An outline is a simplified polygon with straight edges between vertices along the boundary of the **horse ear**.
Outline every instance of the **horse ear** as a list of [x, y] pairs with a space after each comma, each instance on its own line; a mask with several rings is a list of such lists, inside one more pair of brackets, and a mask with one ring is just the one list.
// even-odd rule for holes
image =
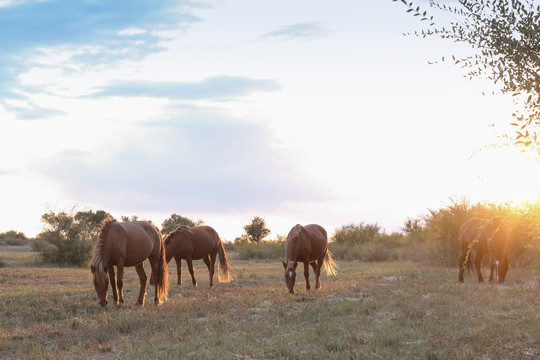
[[95, 267], [92, 263], [90, 267], [92, 273], [95, 273], [96, 268]]
[[282, 261], [283, 267], [285, 270], [287, 266], [287, 263], [284, 261]]

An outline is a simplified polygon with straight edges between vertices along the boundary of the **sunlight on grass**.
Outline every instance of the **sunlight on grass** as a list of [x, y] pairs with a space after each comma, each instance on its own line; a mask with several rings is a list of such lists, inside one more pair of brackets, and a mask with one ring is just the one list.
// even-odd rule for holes
[[[86, 269], [16, 268], [0, 268], [0, 358], [32, 358], [38, 350], [44, 357], [67, 358], [188, 358], [209, 359], [248, 358], [341, 359], [345, 358], [460, 359], [477, 358], [484, 354], [493, 359], [538, 357], [540, 338], [540, 286], [535, 269], [512, 269], [504, 286], [469, 283], [457, 284], [457, 270], [410, 262], [363, 263], [356, 261], [341, 261], [338, 277], [322, 276], [322, 290], [309, 292], [300, 286], [296, 295], [289, 295], [284, 283], [282, 269], [278, 261], [251, 261], [235, 260], [235, 272], [244, 274], [243, 278], [229, 283], [217, 283], [213, 289], [208, 288], [208, 272], [203, 262], [195, 262], [195, 271], [200, 285], [194, 288], [189, 281], [180, 287], [172, 286], [168, 302], [158, 307], [148, 301], [153, 295], [153, 286], [147, 289], [147, 304], [144, 308], [135, 305], [138, 288], [138, 277], [132, 268], [126, 269], [125, 284], [126, 303], [123, 307], [109, 306], [102, 308], [97, 306], [97, 298]], [[170, 279], [177, 269], [169, 267]]]

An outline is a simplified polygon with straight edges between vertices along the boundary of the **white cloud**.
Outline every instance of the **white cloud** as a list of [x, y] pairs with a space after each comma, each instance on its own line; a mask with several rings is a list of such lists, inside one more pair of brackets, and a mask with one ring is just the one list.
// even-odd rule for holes
[[131, 36], [145, 34], [147, 31], [145, 29], [135, 28], [126, 28], [128, 29], [124, 29], [118, 32], [119, 35], [124, 36]]
[[109, 134], [107, 139], [118, 139], [114, 142], [102, 143], [96, 152], [66, 151], [40, 162], [41, 173], [52, 179], [72, 197], [82, 201], [97, 204], [100, 208], [119, 207], [133, 211], [157, 211], [164, 208], [174, 210], [180, 208], [198, 212], [244, 211], [254, 209], [270, 211], [279, 207], [286, 201], [307, 201], [326, 197], [315, 180], [302, 176], [302, 170], [292, 155], [277, 145], [270, 130], [261, 123], [234, 118], [221, 111], [191, 107], [176, 108], [168, 120], [155, 120], [133, 125], [126, 131], [120, 127], [108, 129], [118, 134]]

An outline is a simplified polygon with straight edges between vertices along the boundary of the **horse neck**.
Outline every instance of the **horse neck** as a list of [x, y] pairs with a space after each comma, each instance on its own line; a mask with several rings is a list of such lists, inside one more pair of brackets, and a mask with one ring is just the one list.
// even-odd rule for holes
[[286, 252], [286, 260], [289, 261], [289, 260], [296, 261], [298, 254], [299, 247], [301, 239], [301, 236], [297, 235], [299, 236], [292, 237], [287, 243]]

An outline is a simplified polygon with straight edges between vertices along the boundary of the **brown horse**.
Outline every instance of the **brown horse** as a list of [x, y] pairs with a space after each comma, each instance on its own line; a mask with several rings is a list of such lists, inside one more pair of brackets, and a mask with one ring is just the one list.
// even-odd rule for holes
[[[104, 306], [108, 304], [107, 298], [109, 279], [111, 284], [113, 298], [116, 304], [124, 304], [123, 289], [123, 279], [124, 267], [135, 266], [140, 282], [140, 289], [137, 304], [144, 305], [147, 276], [142, 263], [148, 258], [152, 269], [152, 273], [155, 277], [155, 304], [159, 304], [167, 298], [168, 286], [168, 279], [167, 264], [165, 260], [165, 247], [159, 230], [149, 223], [144, 221], [125, 222], [121, 223], [110, 217], [103, 221], [94, 252], [94, 257], [91, 264], [94, 286], [99, 299], [99, 305]], [[114, 265], [117, 267], [117, 275], [115, 279]]]
[[458, 282], [464, 282], [463, 275], [465, 267], [472, 268], [472, 256], [473, 250], [476, 254], [474, 261], [474, 265], [478, 278], [478, 282], [483, 282], [481, 270], [481, 262], [484, 255], [489, 253], [490, 265], [490, 276], [489, 281], [492, 283], [494, 270], [496, 270], [496, 281], [501, 283], [504, 282], [506, 274], [508, 270], [508, 252], [510, 241], [510, 232], [506, 223], [501, 218], [494, 218], [489, 220], [478, 218], [471, 218], [461, 226], [459, 240], [461, 252], [459, 275]]
[[168, 235], [165, 240], [166, 254], [166, 262], [169, 263], [173, 256], [177, 265], [178, 285], [181, 285], [181, 265], [182, 259], [186, 260], [192, 279], [193, 286], [197, 286], [197, 282], [194, 276], [193, 266], [192, 261], [202, 259], [207, 266], [209, 271], [209, 286], [213, 288], [214, 282], [214, 274], [216, 259], [219, 255], [219, 272], [218, 277], [220, 282], [228, 282], [232, 279], [231, 266], [228, 259], [221, 240], [215, 230], [209, 226], [201, 226], [189, 227], [184, 225], [179, 227]]
[[289, 292], [293, 295], [296, 277], [296, 270], [298, 261], [303, 262], [304, 266], [304, 274], [306, 281], [306, 289], [310, 291], [309, 274], [310, 263], [315, 273], [316, 281], [315, 289], [320, 289], [320, 277], [321, 269], [324, 264], [327, 275], [336, 275], [336, 266], [327, 247], [327, 234], [324, 228], [316, 224], [312, 224], [304, 226], [298, 224], [292, 228], [287, 237], [285, 244], [285, 261], [282, 263], [285, 270], [285, 279]]

